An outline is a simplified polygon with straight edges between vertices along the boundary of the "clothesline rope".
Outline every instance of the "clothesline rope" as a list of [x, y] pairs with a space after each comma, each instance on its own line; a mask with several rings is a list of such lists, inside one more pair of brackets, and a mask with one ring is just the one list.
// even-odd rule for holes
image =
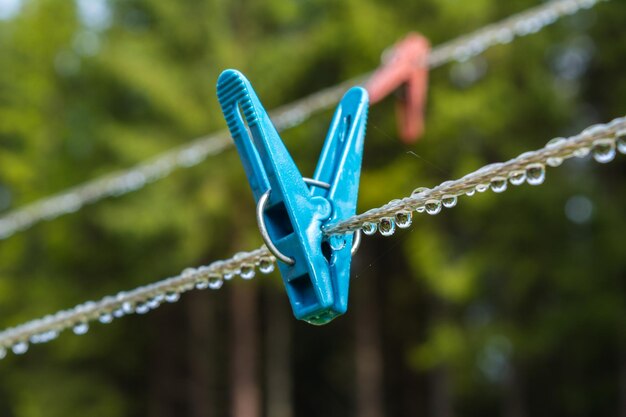
[[[232, 146], [232, 142], [227, 131], [223, 130], [213, 134], [193, 140], [189, 143], [156, 156], [131, 168], [117, 171], [36, 201], [8, 212], [0, 217], [0, 240], [5, 239], [40, 222], [78, 211], [83, 207], [108, 197], [119, 196], [130, 193], [167, 176], [177, 169], [192, 167]], [[429, 68], [435, 68], [453, 61], [464, 61], [494, 45], [510, 43], [514, 38], [536, 33], [544, 27], [553, 23], [561, 17], [573, 14], [582, 9], [591, 8], [601, 0], [553, 0], [490, 25], [450, 41], [432, 49], [428, 62]], [[354, 85], [361, 84], [369, 77], [368, 73], [331, 87], [327, 88], [275, 110], [270, 115], [278, 131], [283, 131], [302, 123], [319, 111], [330, 108], [337, 103], [348, 88]]]
[[[447, 181], [432, 189], [417, 188], [410, 197], [392, 201], [388, 204], [371, 210], [329, 227], [324, 231], [327, 235], [344, 233], [361, 228], [365, 234], [370, 235], [378, 231], [385, 236], [392, 235], [396, 227], [405, 228], [410, 226], [413, 212], [433, 214], [439, 213], [443, 207], [453, 207], [461, 195], [471, 195], [489, 190], [499, 193], [505, 191], [508, 184], [519, 185], [525, 182], [535, 186], [544, 182], [546, 166], [558, 167], [564, 160], [575, 157], [581, 158], [592, 154], [596, 161], [606, 163], [613, 160], [617, 152], [626, 154], [626, 117], [620, 117], [609, 123], [591, 126], [573, 137], [551, 139], [544, 148], [522, 154], [506, 162], [488, 165], [473, 172], [458, 180]], [[181, 294], [192, 289], [219, 289], [227, 281], [238, 275], [244, 279], [252, 279], [258, 270], [262, 273], [271, 273], [275, 267], [275, 259], [264, 246], [250, 252], [241, 252], [226, 260], [217, 261], [206, 266], [185, 269], [180, 275], [96, 301], [89, 301], [73, 308], [37, 319], [0, 332], [0, 358], [6, 356], [8, 349], [17, 354], [24, 354], [31, 344], [44, 343], [54, 339], [63, 331], [70, 328], [78, 335], [88, 332], [90, 322], [97, 320], [104, 324], [128, 314], [144, 314], [164, 303], [177, 301]]]

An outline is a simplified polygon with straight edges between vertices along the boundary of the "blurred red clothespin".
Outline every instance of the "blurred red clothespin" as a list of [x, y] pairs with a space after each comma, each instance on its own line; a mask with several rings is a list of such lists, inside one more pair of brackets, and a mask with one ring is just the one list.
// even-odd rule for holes
[[391, 51], [383, 54], [383, 64], [371, 77], [364, 86], [369, 93], [371, 105], [377, 103], [393, 92], [402, 87], [398, 104], [398, 128], [401, 139], [406, 143], [413, 143], [422, 135], [424, 128], [424, 110], [427, 90], [428, 72], [428, 57], [430, 50], [430, 44], [426, 38], [416, 33], [411, 33], [395, 45]]

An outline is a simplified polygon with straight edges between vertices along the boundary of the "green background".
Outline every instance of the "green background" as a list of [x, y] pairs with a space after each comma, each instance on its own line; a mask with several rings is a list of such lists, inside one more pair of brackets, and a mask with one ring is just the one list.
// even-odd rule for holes
[[[545, 185], [512, 187], [502, 195], [489, 192], [460, 198], [458, 206], [434, 216], [416, 215], [412, 229], [399, 231], [391, 238], [366, 238], [353, 262], [350, 311], [324, 328], [294, 321], [278, 274], [228, 282], [221, 291], [195, 291], [145, 316], [133, 315], [106, 325], [95, 323], [85, 337], [66, 332], [58, 340], [0, 360], [0, 417], [104, 416], [434, 416], [626, 416], [626, 221], [626, 163], [620, 154], [614, 162], [605, 166], [585, 157], [548, 170]], [[377, 67], [383, 50], [410, 31], [420, 31], [435, 45], [535, 5], [538, 1], [454, 0], [309, 0], [230, 1], [218, 0], [1, 0], [0, 5], [0, 209], [6, 211], [112, 170], [129, 166], [193, 138], [226, 127], [215, 94], [216, 78], [224, 68], [237, 68], [247, 75], [268, 110]], [[488, 163], [502, 161], [544, 145], [551, 137], [573, 135], [587, 126], [625, 115], [626, 104], [626, 1], [615, 0], [564, 19], [534, 35], [492, 48], [477, 58], [431, 71], [425, 136], [410, 147], [397, 140], [393, 97], [370, 108], [358, 211], [464, 175]], [[260, 245], [253, 202], [237, 153], [233, 149], [131, 194], [101, 202], [0, 241], [0, 327], [5, 328], [51, 312], [177, 274], [184, 267], [205, 264]], [[303, 173], [311, 175], [333, 112], [329, 109], [281, 135]]]

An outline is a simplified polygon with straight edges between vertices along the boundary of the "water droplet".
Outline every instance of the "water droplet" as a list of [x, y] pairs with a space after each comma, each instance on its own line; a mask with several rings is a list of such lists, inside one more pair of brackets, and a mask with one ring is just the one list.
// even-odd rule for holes
[[489, 184], [478, 184], [475, 186], [475, 190], [480, 193], [484, 192], [489, 189]]
[[425, 209], [427, 213], [431, 215], [435, 215], [439, 213], [442, 209], [442, 205], [441, 201], [432, 199], [434, 200], [428, 200], [425, 204]]
[[5, 358], [7, 354], [7, 352], [5, 348], [1, 347], [0, 348], [0, 360]]
[[580, 158], [586, 157], [590, 152], [590, 148], [586, 147], [580, 147], [582, 148], [578, 148], [573, 151], [573, 155]]
[[135, 303], [133, 302], [127, 301], [122, 304], [122, 309], [125, 314], [131, 314], [134, 312], [135, 308]]
[[21, 341], [14, 344], [11, 348], [12, 352], [17, 355], [21, 355], [27, 352], [29, 347], [29, 343], [25, 341]]
[[625, 154], [626, 154], [626, 131], [620, 131], [616, 134], [617, 138], [616, 142], [617, 144], [617, 148], [620, 153]]
[[255, 275], [255, 270], [254, 265], [248, 264], [243, 264], [240, 269], [240, 274], [241, 278], [248, 280], [252, 279]]
[[516, 186], [520, 185], [524, 183], [526, 179], [526, 175], [525, 171], [514, 171], [509, 174], [509, 180], [511, 184]]
[[558, 167], [562, 164], [563, 160], [561, 157], [553, 156], [552, 157], [548, 157], [546, 160], [546, 164], [549, 166], [554, 167]]
[[59, 334], [60, 333], [56, 330], [51, 330], [43, 334], [43, 342], [48, 342], [57, 338]]
[[199, 290], [207, 289], [209, 285], [208, 279], [206, 278], [201, 278], [195, 282], [195, 288]]
[[116, 318], [120, 318], [124, 316], [125, 314], [123, 308], [119, 308], [113, 311], [113, 316]]
[[345, 236], [341, 235], [333, 235], [329, 237], [328, 242], [331, 248], [335, 251], [337, 251], [343, 249], [346, 245], [346, 243]]
[[601, 139], [594, 142], [593, 147], [593, 156], [595, 160], [600, 163], [607, 163], [612, 161], [615, 157], [616, 153], [615, 146], [615, 142], [610, 139]]
[[208, 282], [209, 288], [215, 290], [220, 289], [223, 285], [224, 282], [220, 274], [215, 273], [210, 275], [209, 274]]
[[87, 333], [89, 329], [89, 326], [87, 322], [80, 322], [73, 327], [73, 333], [77, 335], [83, 335]]
[[493, 192], [500, 193], [506, 191], [507, 187], [507, 182], [505, 178], [501, 177], [496, 177], [491, 180], [490, 186]]
[[475, 189], [472, 189], [465, 192], [466, 196], [470, 196], [470, 197], [474, 195], [475, 193]]
[[148, 313], [150, 309], [147, 303], [138, 303], [136, 307], [135, 312], [140, 315]]
[[226, 280], [230, 280], [235, 276], [236, 272], [232, 270], [224, 270], [223, 273], [223, 279]]
[[595, 124], [583, 130], [584, 131], [580, 134], [583, 136], [587, 138], [595, 136], [599, 136], [605, 134], [606, 130], [606, 129], [605, 125], [601, 124]]
[[395, 231], [395, 226], [396, 228], [395, 222], [393, 219], [389, 218], [382, 218], [379, 223], [378, 227], [379, 231], [382, 236], [392, 236]]
[[174, 291], [167, 291], [165, 295], [165, 299], [168, 303], [172, 303], [176, 302], [180, 299], [180, 295], [178, 292]]
[[442, 203], [444, 207], [449, 208], [455, 207], [457, 203], [457, 197], [454, 195], [444, 195], [442, 199]]
[[529, 185], [539, 185], [543, 183], [545, 179], [545, 169], [543, 165], [538, 163], [529, 164], [526, 168], [526, 179]]
[[555, 138], [547, 142], [546, 147], [549, 148], [553, 148], [562, 145], [566, 142], [566, 139], [562, 137], [557, 137], [559, 138]]
[[418, 187], [420, 188], [416, 188], [411, 194], [411, 197], [415, 197], [426, 192], [430, 191], [430, 189], [425, 187]]
[[181, 274], [182, 277], [188, 279], [192, 277], [196, 272], [196, 269], [194, 268], [187, 268], [183, 270]]
[[259, 268], [260, 272], [264, 274], [268, 274], [274, 271], [275, 266], [274, 263], [271, 258], [261, 258], [259, 262]]
[[375, 234], [378, 228], [378, 227], [377, 223], [372, 222], [368, 222], [363, 224], [362, 228], [362, 232], [366, 235], [371, 235]]
[[110, 313], [102, 313], [99, 317], [98, 319], [100, 323], [105, 324], [111, 323], [113, 320], [113, 315]]
[[410, 227], [410, 226], [412, 222], [412, 213], [408, 211], [401, 211], [395, 214], [395, 222], [398, 227], [404, 229]]
[[158, 297], [153, 297], [148, 300], [147, 303], [148, 307], [153, 310], [159, 307], [163, 298], [162, 296], [160, 297], [156, 296]]

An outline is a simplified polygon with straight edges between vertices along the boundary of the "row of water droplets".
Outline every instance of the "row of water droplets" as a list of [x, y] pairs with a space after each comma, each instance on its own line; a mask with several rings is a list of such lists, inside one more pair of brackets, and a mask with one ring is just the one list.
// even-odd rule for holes
[[[489, 190], [499, 193], [505, 191], [509, 184], [520, 185], [525, 182], [534, 185], [542, 184], [545, 178], [545, 165], [557, 167], [566, 159], [573, 157], [585, 157], [591, 153], [596, 161], [606, 163], [614, 160], [617, 151], [626, 155], [626, 118], [619, 118], [608, 124], [592, 126], [577, 136], [569, 139], [559, 138], [551, 140], [546, 146], [538, 151], [525, 153], [506, 163], [488, 165], [456, 181], [447, 181], [434, 189], [418, 188], [408, 198], [395, 200], [384, 206], [346, 220], [325, 231], [326, 235], [340, 234], [344, 231], [356, 230], [353, 225], [357, 224], [367, 236], [378, 232], [385, 236], [391, 236], [397, 228], [408, 228], [411, 224], [413, 211], [435, 215], [445, 208], [455, 207], [459, 195], [471, 195]], [[25, 353], [31, 344], [45, 343], [54, 339], [65, 329], [72, 328], [74, 333], [80, 335], [88, 332], [90, 322], [96, 320], [104, 324], [111, 323], [114, 319], [133, 313], [144, 314], [165, 302], [177, 302], [182, 293], [192, 289], [220, 289], [225, 281], [237, 275], [249, 280], [255, 276], [257, 268], [261, 273], [271, 273], [275, 267], [275, 258], [271, 256], [265, 247], [251, 252], [240, 252], [230, 259], [215, 262], [208, 266], [186, 269], [179, 276], [105, 298], [97, 302], [90, 301], [70, 309], [8, 329], [0, 333], [0, 359], [5, 357], [9, 350], [18, 355]], [[376, 221], [363, 221], [362, 218], [372, 218]], [[379, 214], [393, 212], [393, 216]]]
[[[0, 217], [0, 240], [8, 238], [16, 233], [27, 229], [40, 221], [53, 219], [63, 215], [76, 212], [86, 205], [94, 203], [105, 198], [119, 196], [138, 190], [149, 184], [167, 176], [177, 169], [191, 167], [205, 160], [208, 156], [217, 154], [232, 144], [224, 131], [212, 135], [196, 139], [189, 144], [166, 152], [127, 170], [119, 171], [34, 202], [24, 207], [13, 210]], [[581, 9], [590, 8], [600, 0], [556, 0], [491, 25], [432, 49], [429, 58], [429, 67], [434, 68], [452, 61], [464, 61], [494, 45], [510, 43], [515, 37], [524, 36], [536, 32], [555, 21], [561, 16], [572, 14]], [[328, 108], [339, 101], [348, 86], [362, 83], [364, 76], [360, 76], [348, 81], [313, 94], [286, 106], [271, 114], [272, 120], [279, 131], [293, 127], [301, 123], [318, 111]]]
[[77, 212], [86, 205], [96, 202], [104, 198], [120, 196], [140, 189], [149, 184], [167, 176], [177, 168], [194, 166], [204, 160], [210, 155], [215, 154], [230, 145], [230, 140], [224, 131], [214, 135], [198, 139], [179, 149], [171, 150], [133, 168], [110, 174], [37, 201], [26, 206], [7, 213], [0, 217], [0, 239], [5, 239], [20, 231], [27, 229], [42, 220], [51, 220], [63, 215]]
[[121, 292], [114, 296], [108, 296], [98, 302], [90, 301], [64, 311], [8, 329], [0, 333], [0, 360], [10, 351], [17, 355], [26, 354], [30, 345], [45, 343], [56, 339], [63, 330], [71, 328], [74, 334], [83, 335], [87, 333], [91, 322], [96, 320], [103, 324], [109, 324], [115, 319], [131, 314], [145, 314], [165, 303], [173, 303], [179, 300], [182, 293], [195, 289], [220, 289], [225, 282], [239, 275], [242, 279], [249, 280], [255, 277], [257, 270], [265, 275], [271, 273], [275, 267], [275, 259], [264, 248], [251, 252], [240, 252], [228, 261], [218, 261], [206, 266], [184, 269], [180, 275], [127, 292]]
[[[591, 154], [594, 160], [600, 163], [607, 163], [613, 161], [617, 153], [626, 154], [626, 122], [623, 117], [605, 125], [594, 125], [584, 130], [580, 135], [570, 139], [562, 138], [551, 139], [541, 153], [528, 152], [507, 163], [488, 165], [457, 181], [446, 181], [433, 190], [426, 188], [416, 188], [408, 199], [398, 199], [390, 201], [386, 207], [402, 207], [391, 216], [385, 216], [373, 221], [365, 221], [360, 228], [365, 235], [372, 235], [378, 232], [383, 236], [392, 236], [397, 228], [407, 228], [411, 225], [413, 212], [435, 215], [441, 212], [443, 208], [451, 208], [457, 205], [458, 197], [465, 195], [470, 196], [490, 190], [497, 193], [505, 192], [509, 185], [518, 186], [526, 183], [530, 185], [540, 185], [545, 181], [546, 167], [559, 167], [565, 159], [576, 157], [583, 158]], [[535, 161], [538, 155], [542, 155], [541, 161]], [[533, 161], [524, 165], [525, 160]]]
[[602, 0], [553, 0], [525, 12], [484, 28], [475, 33], [447, 43], [437, 50], [433, 50], [429, 59], [430, 66], [437, 66], [450, 61], [456, 61], [463, 62], [482, 53], [491, 46], [510, 43], [513, 39], [535, 33], [558, 20], [562, 16], [571, 15], [582, 9], [589, 9]]

